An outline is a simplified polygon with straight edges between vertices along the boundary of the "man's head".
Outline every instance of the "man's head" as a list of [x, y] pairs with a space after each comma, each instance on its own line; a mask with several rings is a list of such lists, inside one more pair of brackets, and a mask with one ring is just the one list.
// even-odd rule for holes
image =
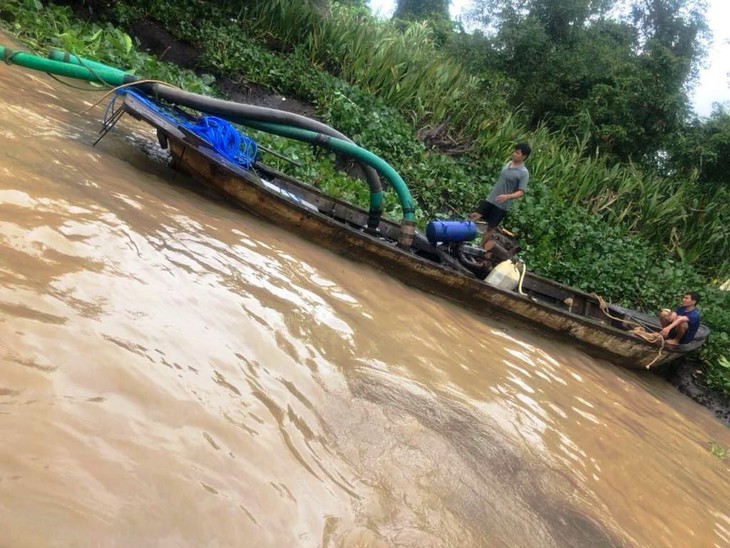
[[531, 147], [526, 143], [519, 143], [515, 145], [514, 150], [516, 151], [520, 151], [522, 155], [523, 160], [528, 158], [531, 153]]
[[688, 292], [683, 295], [682, 300], [682, 305], [686, 307], [691, 305], [692, 307], [696, 306], [700, 299], [699, 293], [693, 292]]

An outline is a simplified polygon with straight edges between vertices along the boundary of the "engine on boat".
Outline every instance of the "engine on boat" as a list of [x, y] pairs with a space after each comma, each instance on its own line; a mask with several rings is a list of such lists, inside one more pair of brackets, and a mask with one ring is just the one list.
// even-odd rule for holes
[[507, 260], [512, 259], [519, 250], [519, 246], [515, 237], [507, 232], [498, 228], [492, 235], [493, 246], [489, 251], [485, 251], [481, 246], [466, 242], [455, 243], [449, 244], [449, 253], [458, 260], [460, 264], [464, 266], [468, 269], [479, 279], [485, 279], [492, 270], [498, 265]]
[[[498, 227], [491, 235], [492, 246], [487, 252], [481, 245], [481, 240], [476, 238], [479, 233], [476, 224], [470, 221], [431, 221], [427, 227], [427, 237], [432, 249], [435, 247], [439, 255], [438, 260], [460, 270], [467, 270], [480, 279], [485, 279], [493, 269], [503, 262], [513, 258], [519, 250], [517, 239], [509, 232]], [[424, 249], [421, 254], [432, 256]]]

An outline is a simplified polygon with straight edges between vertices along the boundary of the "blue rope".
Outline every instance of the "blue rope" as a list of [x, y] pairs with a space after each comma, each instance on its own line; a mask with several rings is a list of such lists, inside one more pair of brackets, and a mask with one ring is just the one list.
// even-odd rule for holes
[[230, 122], [217, 117], [201, 115], [194, 123], [182, 115], [168, 108], [161, 106], [135, 90], [128, 88], [117, 90], [105, 111], [103, 121], [105, 126], [115, 111], [114, 105], [117, 97], [121, 95], [131, 95], [151, 109], [168, 120], [189, 130], [209, 144], [219, 154], [232, 163], [247, 169], [256, 161], [258, 153], [256, 142], [248, 136], [239, 132]]

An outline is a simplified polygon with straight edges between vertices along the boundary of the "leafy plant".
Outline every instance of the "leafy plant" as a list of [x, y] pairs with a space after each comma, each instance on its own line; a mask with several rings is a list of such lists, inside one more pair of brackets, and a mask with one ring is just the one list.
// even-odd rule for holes
[[708, 448], [711, 454], [716, 457], [722, 460], [726, 460], [730, 454], [729, 450], [721, 446], [715, 441], [708, 442]]

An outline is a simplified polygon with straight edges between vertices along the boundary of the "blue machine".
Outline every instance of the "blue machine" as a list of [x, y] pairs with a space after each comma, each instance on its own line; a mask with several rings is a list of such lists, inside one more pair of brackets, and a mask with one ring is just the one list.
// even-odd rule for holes
[[476, 236], [477, 232], [477, 227], [474, 222], [466, 220], [451, 221], [445, 220], [432, 220], [427, 224], [426, 231], [426, 236], [429, 242], [434, 246], [437, 242], [446, 243], [460, 242], [473, 240]]

